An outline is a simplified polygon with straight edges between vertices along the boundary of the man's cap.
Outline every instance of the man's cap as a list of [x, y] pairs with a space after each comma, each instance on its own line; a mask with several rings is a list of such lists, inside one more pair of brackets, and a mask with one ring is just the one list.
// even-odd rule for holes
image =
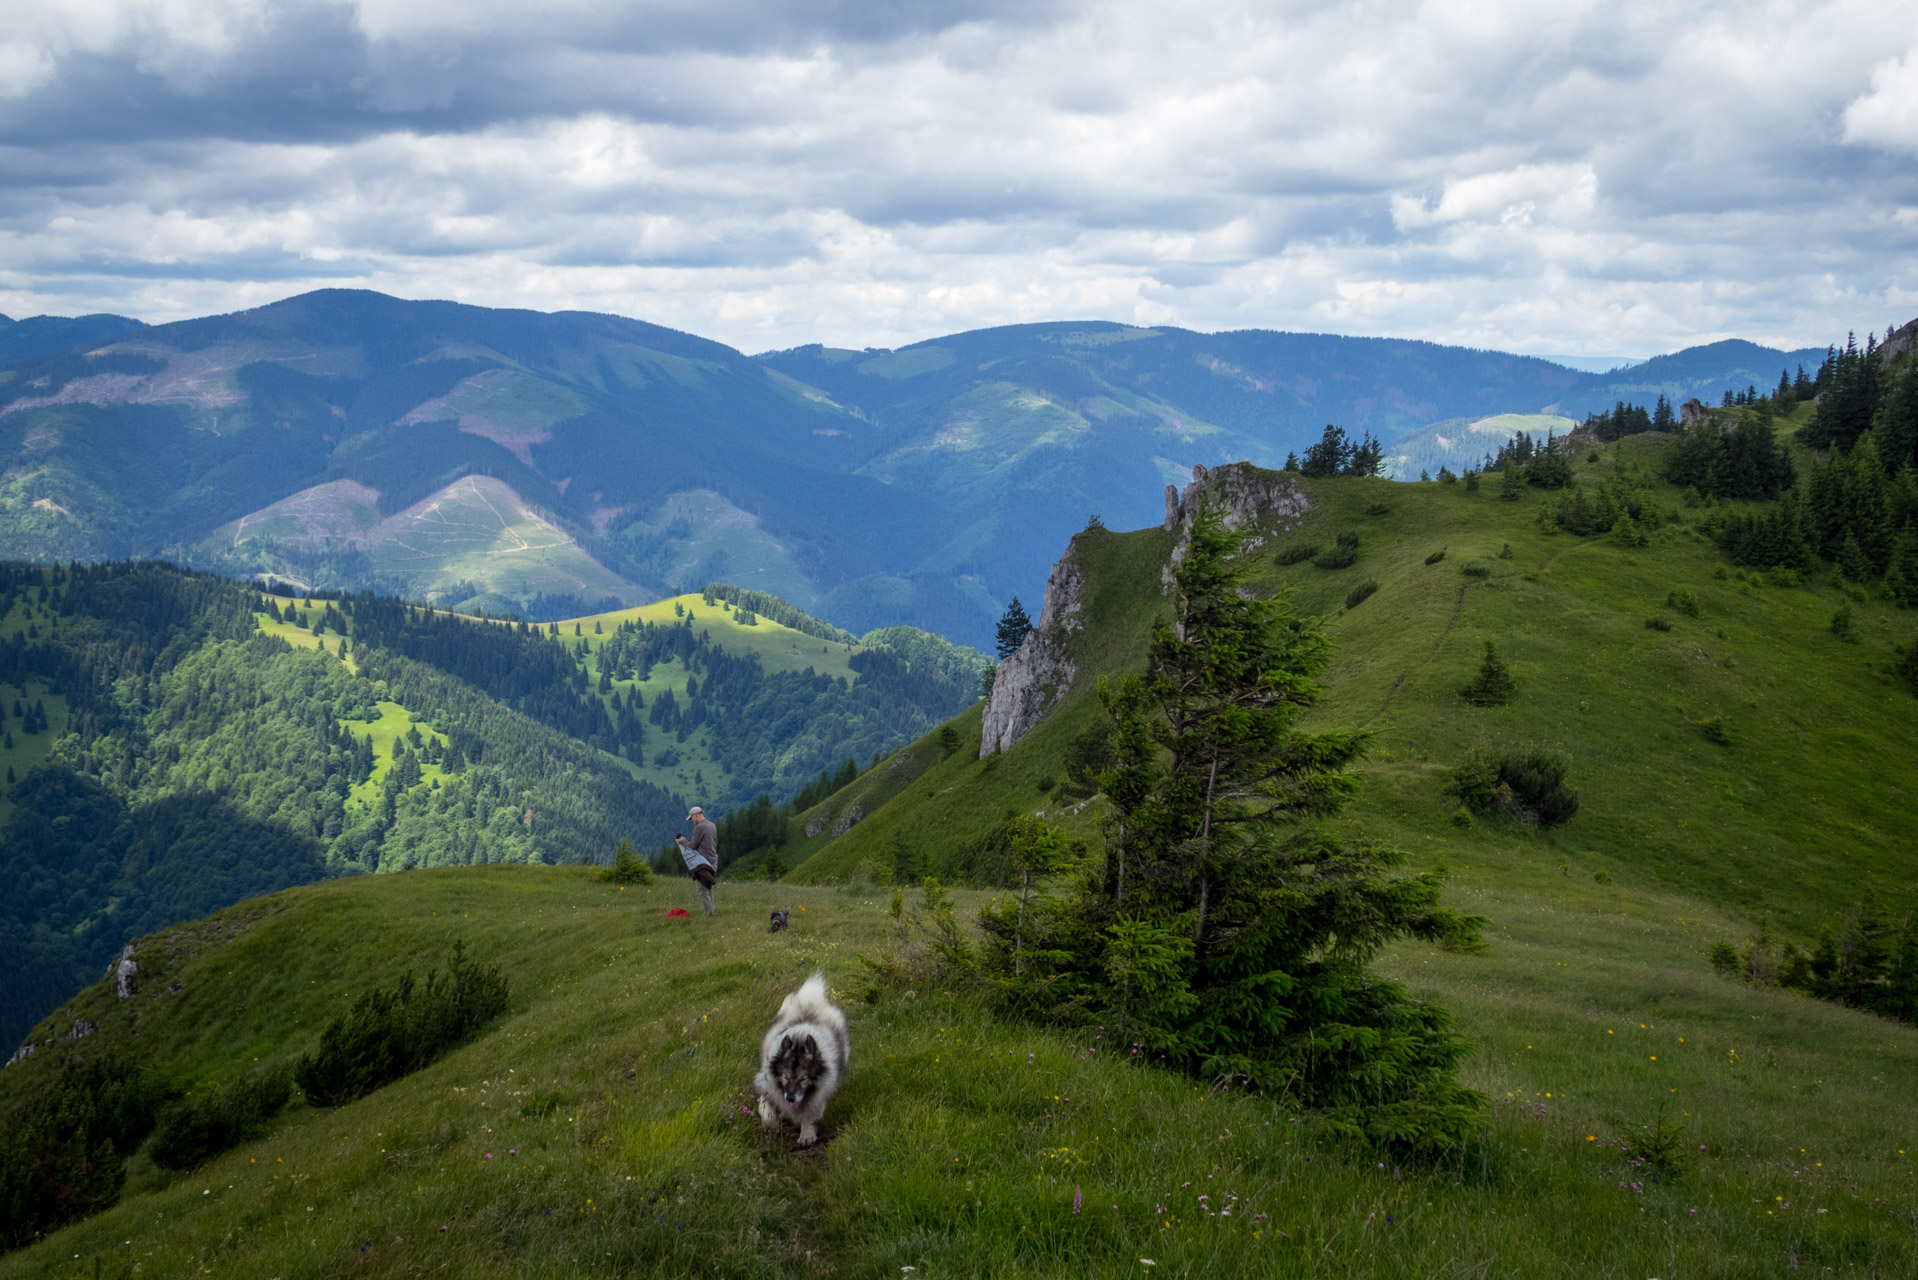
[[697, 814], [703, 816], [703, 808], [696, 805], [690, 807], [687, 816], [690, 817]]

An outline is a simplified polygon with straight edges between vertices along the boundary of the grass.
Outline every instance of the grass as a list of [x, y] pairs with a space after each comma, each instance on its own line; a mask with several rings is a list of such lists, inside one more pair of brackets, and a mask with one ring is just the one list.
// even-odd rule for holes
[[[1466, 1077], [1494, 1098], [1486, 1138], [1464, 1158], [1429, 1168], [1339, 1145], [1282, 1104], [1210, 1091], [1131, 1061], [1100, 1037], [999, 1023], [970, 998], [928, 990], [865, 1001], [856, 954], [889, 945], [884, 901], [837, 888], [721, 884], [718, 919], [664, 920], [666, 906], [693, 904], [686, 880], [621, 891], [576, 868], [472, 867], [330, 882], [240, 906], [143, 949], [152, 979], [130, 1003], [95, 987], [62, 1015], [97, 1018], [108, 1041], [131, 1032], [183, 1083], [227, 1078], [309, 1047], [323, 1023], [365, 985], [431, 962], [460, 936], [514, 981], [513, 1010], [484, 1037], [417, 1075], [334, 1112], [295, 1105], [269, 1135], [178, 1177], [142, 1165], [121, 1205], [0, 1261], [0, 1276], [199, 1274], [266, 1277], [356, 1273], [735, 1275], [1098, 1275], [1219, 1274], [1738, 1276], [1799, 1266], [1823, 1274], [1896, 1274], [1918, 1264], [1909, 1227], [1918, 1108], [1900, 1082], [1918, 1065], [1918, 1035], [1833, 1006], [1716, 981], [1690, 958], [1715, 921], [1671, 914], [1684, 903], [1599, 889], [1545, 870], [1485, 866], [1470, 901], [1500, 921], [1488, 956], [1394, 951], [1387, 966], [1453, 1007], [1483, 1044]], [[744, 1114], [758, 1038], [780, 996], [821, 967], [853, 1014], [854, 1070], [829, 1113], [824, 1147], [803, 1153]], [[1619, 1145], [1661, 1116], [1703, 1149], [1677, 1182], [1652, 1182]], [[793, 908], [791, 932], [763, 931], [772, 905]]]

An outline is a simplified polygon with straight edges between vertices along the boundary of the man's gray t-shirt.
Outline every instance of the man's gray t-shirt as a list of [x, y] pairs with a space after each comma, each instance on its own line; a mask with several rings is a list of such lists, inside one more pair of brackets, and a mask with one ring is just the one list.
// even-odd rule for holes
[[694, 826], [690, 835], [682, 849], [682, 856], [690, 871], [696, 867], [698, 858], [702, 858], [717, 872], [716, 826], [710, 821], [702, 817]]

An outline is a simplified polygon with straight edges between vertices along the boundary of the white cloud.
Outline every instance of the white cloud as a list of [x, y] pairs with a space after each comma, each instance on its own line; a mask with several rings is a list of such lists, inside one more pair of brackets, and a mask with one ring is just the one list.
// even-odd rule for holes
[[814, 340], [891, 345], [955, 328], [1058, 317], [1384, 333], [1537, 351], [1652, 351], [1729, 334], [1796, 344], [1882, 324], [1918, 287], [1918, 183], [1909, 166], [1842, 141], [1909, 147], [1918, 52], [1887, 63], [1883, 51], [1918, 43], [1918, 9], [1881, 0], [1434, 6], [1410, 0], [1173, 6], [1141, 0], [845, 6], [824, 0], [674, 0], [642, 7], [390, 0], [46, 0], [0, 44], [0, 311], [122, 310], [153, 320], [253, 304], [307, 287], [342, 283], [485, 303], [619, 310], [757, 349]]
[[1844, 111], [1844, 137], [1847, 142], [1873, 145], [1890, 149], [1918, 152], [1918, 48], [1913, 48], [1904, 57], [1883, 62], [1873, 68], [1871, 79], [1872, 91], [1849, 102]]

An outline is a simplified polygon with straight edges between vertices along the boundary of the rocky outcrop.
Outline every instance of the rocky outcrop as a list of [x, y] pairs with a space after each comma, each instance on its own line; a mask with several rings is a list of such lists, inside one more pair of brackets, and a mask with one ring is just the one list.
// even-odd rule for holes
[[1705, 405], [1696, 397], [1683, 403], [1680, 407], [1680, 422], [1683, 427], [1689, 428], [1706, 419], [1708, 411]]
[[1888, 365], [1894, 360], [1918, 347], [1918, 318], [1886, 334], [1884, 342], [1877, 348], [1877, 355], [1882, 362]]
[[1070, 687], [1078, 670], [1070, 655], [1069, 636], [1083, 629], [1084, 575], [1071, 546], [1049, 574], [1041, 616], [1019, 649], [1005, 659], [997, 671], [984, 712], [980, 758], [1006, 750], [1027, 734]]
[[114, 978], [116, 997], [125, 998], [134, 994], [137, 979], [138, 967], [133, 958], [133, 947], [129, 943], [124, 949], [117, 963], [109, 967], [109, 975]]
[[[1187, 546], [1186, 534], [1203, 504], [1219, 512], [1227, 529], [1254, 524], [1273, 533], [1296, 526], [1310, 509], [1310, 503], [1292, 475], [1261, 469], [1246, 461], [1211, 469], [1195, 464], [1192, 481], [1179, 493], [1167, 485], [1165, 529], [1182, 533], [1161, 576], [1164, 589], [1171, 590], [1173, 567], [1182, 561]], [[1248, 549], [1256, 549], [1265, 539], [1257, 533], [1248, 540]]]

